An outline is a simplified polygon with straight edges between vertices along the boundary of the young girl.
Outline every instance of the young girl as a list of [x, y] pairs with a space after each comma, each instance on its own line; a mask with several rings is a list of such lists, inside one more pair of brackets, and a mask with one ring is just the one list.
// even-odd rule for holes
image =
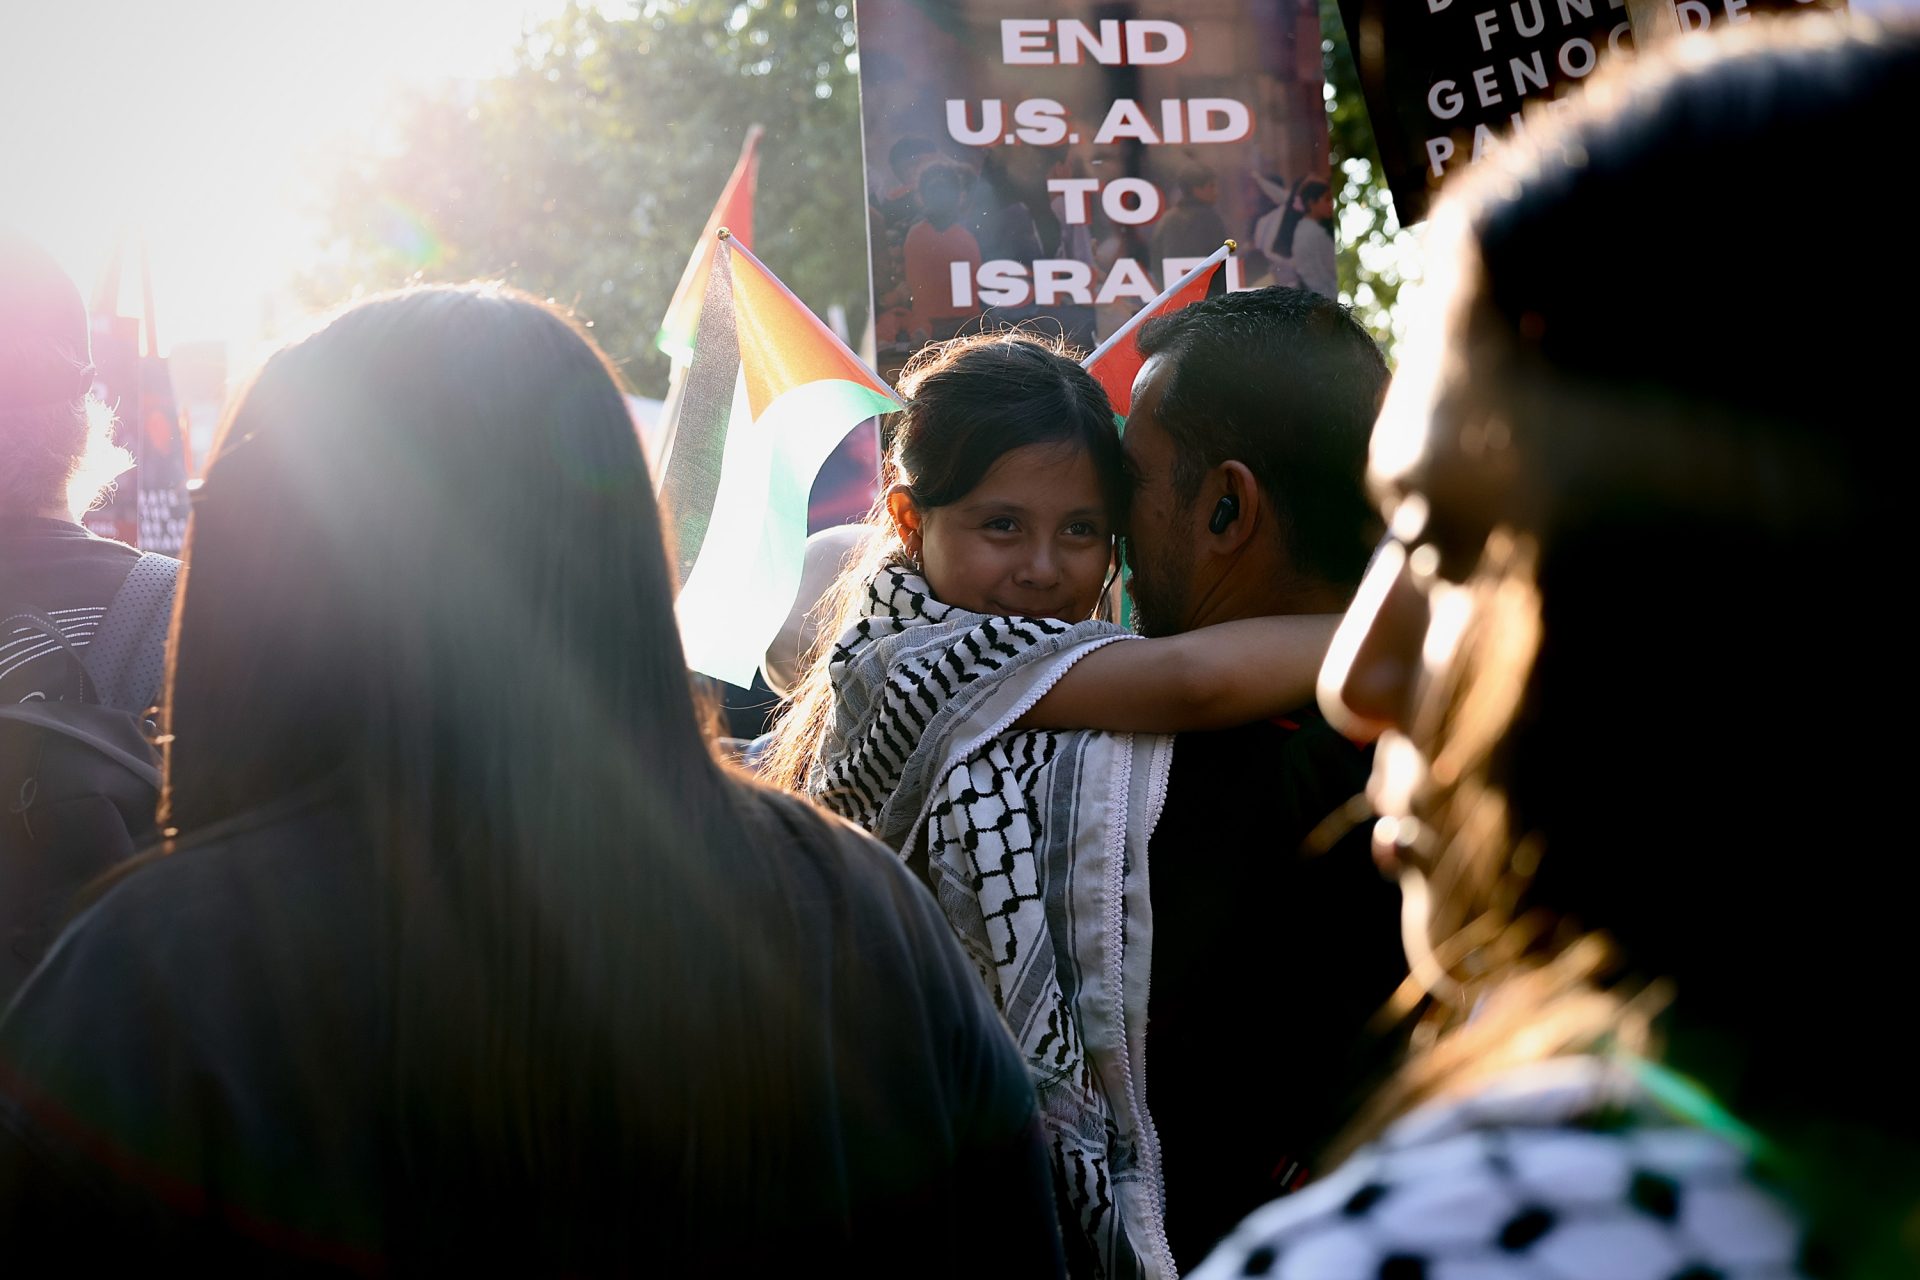
[[[926, 350], [903, 375], [900, 389], [908, 401], [885, 459], [883, 498], [868, 521], [869, 534], [818, 608], [821, 640], [775, 731], [763, 774], [857, 819], [855, 804], [831, 786], [835, 663], [854, 656], [831, 642], [876, 615], [903, 625], [911, 612], [1044, 620], [1064, 624], [1099, 642], [1061, 669], [1009, 727], [1165, 734], [1226, 728], [1280, 715], [1309, 702], [1338, 614], [1245, 619], [1151, 640], [1093, 619], [1109, 587], [1130, 484], [1106, 396], [1062, 347], [1020, 330], [964, 337]], [[919, 603], [885, 609], [873, 594], [899, 575], [922, 584]]]
[[1070, 1255], [1107, 1274], [1169, 1274], [1157, 1149], [1139, 1071], [1151, 934], [1146, 849], [1165, 792], [1173, 732], [1243, 725], [1307, 703], [1335, 618], [1268, 618], [1145, 640], [1093, 616], [1109, 580], [1129, 487], [1107, 396], [1060, 346], [1014, 331], [950, 341], [910, 365], [899, 386], [908, 403], [887, 456], [886, 489], [866, 539], [822, 607], [824, 641], [775, 734], [765, 771], [872, 831], [921, 869], [1021, 1044], [1039, 1093], [1059, 1186], [1071, 1211], [1062, 1224]]

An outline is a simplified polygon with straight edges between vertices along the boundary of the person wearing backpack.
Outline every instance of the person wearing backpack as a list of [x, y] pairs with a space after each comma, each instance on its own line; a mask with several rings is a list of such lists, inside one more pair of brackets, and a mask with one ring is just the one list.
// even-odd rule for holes
[[69, 914], [77, 891], [153, 836], [159, 761], [148, 735], [146, 713], [158, 695], [178, 562], [95, 535], [73, 519], [130, 460], [112, 441], [112, 414], [90, 391], [93, 379], [87, 315], [77, 287], [42, 250], [17, 237], [0, 232], [0, 1002], [10, 998]]

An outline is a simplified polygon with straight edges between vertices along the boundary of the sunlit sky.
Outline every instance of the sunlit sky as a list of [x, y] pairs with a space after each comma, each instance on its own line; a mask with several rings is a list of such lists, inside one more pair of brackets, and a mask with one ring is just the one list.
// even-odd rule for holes
[[[314, 251], [314, 177], [342, 150], [377, 135], [387, 103], [409, 88], [483, 77], [506, 68], [521, 32], [560, 11], [565, 0], [7, 0], [0, 13], [0, 221], [36, 239], [58, 258], [90, 297], [117, 240], [149, 245], [162, 349], [190, 340], [227, 339], [238, 356], [291, 318], [269, 298]], [[136, 278], [130, 256], [124, 298], [133, 304]]]

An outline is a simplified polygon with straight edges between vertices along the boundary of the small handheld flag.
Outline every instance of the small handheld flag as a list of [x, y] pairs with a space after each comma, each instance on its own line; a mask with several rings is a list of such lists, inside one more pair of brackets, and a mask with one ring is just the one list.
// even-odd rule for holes
[[689, 667], [719, 679], [745, 686], [789, 611], [802, 576], [809, 490], [822, 464], [854, 426], [903, 407], [885, 383], [724, 227], [717, 229], [705, 272], [706, 286], [681, 403], [676, 442], [659, 486], [677, 548], [680, 591], [676, 608]]
[[1120, 418], [1127, 416], [1131, 407], [1131, 389], [1135, 378], [1145, 361], [1134, 339], [1135, 332], [1146, 320], [1176, 311], [1207, 296], [1221, 265], [1238, 249], [1235, 241], [1227, 240], [1219, 249], [1181, 277], [1127, 321], [1083, 361], [1083, 365], [1107, 393], [1115, 414]]

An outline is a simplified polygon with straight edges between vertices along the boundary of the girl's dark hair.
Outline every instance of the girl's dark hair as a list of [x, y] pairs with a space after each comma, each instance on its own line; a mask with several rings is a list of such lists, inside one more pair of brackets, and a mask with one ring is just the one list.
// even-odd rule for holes
[[1001, 456], [1031, 445], [1078, 446], [1092, 459], [1113, 530], [1123, 530], [1129, 492], [1114, 414], [1106, 393], [1078, 361], [1078, 352], [1063, 342], [1016, 328], [961, 337], [922, 349], [903, 370], [897, 385], [907, 407], [890, 421], [881, 477], [881, 497], [866, 520], [871, 532], [862, 554], [854, 555], [818, 609], [823, 620], [807, 670], [783, 712], [761, 776], [804, 794], [831, 716], [832, 696], [824, 660], [836, 638], [860, 615], [868, 582], [884, 563], [907, 559], [893, 532], [885, 495], [894, 485], [904, 485], [922, 511], [949, 505], [972, 491]]
[[[1842, 1274], [1894, 1274], [1892, 1233], [1920, 1201], [1914, 1154], [1920, 1133], [1907, 1067], [1889, 1057], [1875, 1021], [1906, 1005], [1910, 897], [1886, 884], [1885, 803], [1904, 789], [1904, 763], [1874, 743], [1893, 708], [1873, 674], [1900, 666], [1896, 643], [1858, 612], [1896, 573], [1895, 507], [1872, 491], [1886, 459], [1883, 408], [1909, 340], [1901, 329], [1839, 315], [1808, 323], [1803, 291], [1765, 266], [1778, 252], [1769, 175], [1809, 165], [1837, 173], [1876, 170], [1895, 122], [1920, 117], [1920, 41], [1806, 20], [1682, 40], [1594, 83], [1582, 101], [1457, 186], [1434, 212], [1434, 259], [1461, 271], [1445, 299], [1450, 373], [1433, 407], [1433, 430], [1455, 430], [1516, 479], [1468, 588], [1478, 600], [1448, 680], [1426, 691], [1411, 730], [1433, 769], [1426, 855], [1439, 969], [1451, 974], [1437, 1042], [1385, 1093], [1370, 1123], [1527, 1057], [1616, 1046], [1664, 1049], [1776, 1143]], [[1648, 216], [1699, 229], [1696, 235], [1636, 237], [1625, 288], [1622, 263], [1589, 248]], [[1876, 264], [1876, 288], [1905, 297], [1917, 281], [1909, 257]]]
[[456, 1251], [564, 1271], [675, 1258], [770, 1168], [802, 1122], [787, 1066], [812, 1014], [808, 998], [784, 988], [779, 958], [796, 950], [781, 849], [749, 836], [745, 788], [713, 764], [697, 726], [672, 607], [672, 583], [647, 468], [614, 372], [589, 339], [556, 309], [500, 286], [423, 287], [362, 302], [270, 358], [230, 411], [195, 509], [173, 642], [163, 824], [190, 833], [316, 780], [333, 779], [378, 856], [392, 957], [390, 1168], [397, 1170], [392, 1213], [418, 1231], [474, 1231]]
[[1113, 527], [1121, 527], [1129, 493], [1112, 408], [1104, 391], [1065, 344], [1018, 329], [963, 337], [924, 349], [903, 369], [898, 386], [907, 408], [891, 420], [881, 485], [905, 484], [920, 507], [933, 510], [965, 497], [1004, 454], [1029, 445], [1072, 444], [1086, 449], [1094, 464]]

